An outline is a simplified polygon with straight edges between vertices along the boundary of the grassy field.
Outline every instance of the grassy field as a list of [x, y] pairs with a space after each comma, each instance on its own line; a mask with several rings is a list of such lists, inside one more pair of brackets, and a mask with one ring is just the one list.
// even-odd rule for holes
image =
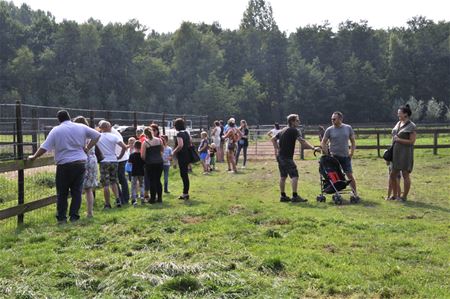
[[171, 195], [165, 197], [163, 205], [129, 207], [103, 212], [100, 192], [96, 204], [95, 219], [84, 218], [76, 224], [57, 226], [53, 217], [49, 215], [44, 224], [28, 226], [14, 232], [2, 232], [0, 236], [0, 297], [15, 298], [49, 297], [54, 298], [155, 298], [200, 297], [243, 298], [324, 298], [450, 298], [450, 244], [449, 240], [450, 222], [450, 152], [444, 150], [441, 156], [432, 156], [429, 151], [417, 151], [411, 194], [407, 203], [385, 201], [387, 170], [383, 161], [366, 152], [354, 159], [354, 168], [363, 202], [358, 205], [333, 206], [329, 196], [327, 203], [316, 203], [315, 198], [319, 191], [317, 161], [308, 155], [308, 160], [297, 162], [300, 172], [300, 194], [310, 200], [305, 204], [279, 203], [278, 172], [274, 161], [250, 162], [248, 167], [237, 175], [227, 174], [223, 164], [219, 164], [219, 171], [204, 177], [197, 166], [191, 178], [192, 201], [181, 202], [175, 198], [181, 189], [178, 173], [171, 172]]

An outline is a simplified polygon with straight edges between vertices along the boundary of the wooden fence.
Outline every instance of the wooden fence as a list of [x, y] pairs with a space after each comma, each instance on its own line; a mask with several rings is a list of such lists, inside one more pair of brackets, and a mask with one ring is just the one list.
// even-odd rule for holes
[[[31, 148], [33, 152], [37, 150], [39, 143], [37, 135], [45, 132], [40, 131], [41, 128], [38, 123], [36, 111], [32, 112], [32, 119], [28, 122], [32, 130], [23, 130], [23, 122], [20, 101], [16, 106], [14, 117], [16, 121], [8, 124], [13, 124], [12, 141], [2, 142], [0, 144], [13, 144], [15, 160], [0, 162], [0, 173], [11, 172], [17, 172], [18, 176], [17, 183], [18, 188], [17, 201], [17, 205], [15, 206], [0, 210], [0, 221], [9, 218], [17, 216], [17, 224], [23, 224], [25, 213], [51, 205], [56, 202], [56, 195], [40, 199], [25, 203], [24, 176], [24, 170], [34, 168], [52, 165], [54, 164], [53, 157], [47, 156], [36, 160], [32, 162], [24, 159], [25, 157], [24, 147], [26, 146]], [[266, 134], [272, 126], [258, 126], [250, 128], [248, 155], [250, 159], [263, 158], [274, 155], [273, 146]], [[440, 134], [450, 134], [450, 128], [446, 125], [438, 125], [428, 128], [418, 129], [417, 134], [431, 134], [433, 137], [433, 144], [419, 144], [415, 145], [415, 149], [433, 149], [433, 154], [438, 155], [438, 149], [450, 148], [450, 144], [443, 144], [439, 143]], [[356, 135], [367, 135], [376, 136], [375, 144], [371, 145], [357, 145], [357, 150], [377, 150], [378, 156], [381, 157], [381, 152], [389, 146], [385, 144], [381, 144], [381, 136], [391, 135], [391, 129], [379, 128], [374, 129], [371, 125], [370, 128], [354, 128]], [[301, 128], [304, 137], [313, 136], [317, 136], [317, 141], [313, 143], [318, 146], [319, 138], [319, 131], [311, 127]], [[130, 118], [122, 121], [134, 124], [136, 127], [139, 120], [136, 112], [129, 112]], [[207, 126], [208, 122], [208, 117], [200, 118], [200, 129]], [[30, 135], [31, 134], [31, 142], [24, 142], [24, 133]], [[300, 158], [304, 159], [304, 150], [299, 146], [297, 150], [300, 154]], [[92, 123], [96, 120], [94, 116], [94, 112], [90, 112], [89, 117]], [[110, 119], [112, 118], [111, 113], [106, 112]], [[165, 116], [161, 114], [163, 121]]]

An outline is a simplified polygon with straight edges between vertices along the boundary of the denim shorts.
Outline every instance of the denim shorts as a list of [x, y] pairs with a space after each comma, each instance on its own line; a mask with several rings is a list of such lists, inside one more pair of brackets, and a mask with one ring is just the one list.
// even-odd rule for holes
[[279, 156], [277, 156], [278, 165], [280, 174], [280, 177], [284, 178], [288, 176], [288, 174], [290, 178], [298, 177], [299, 176], [298, 172], [297, 167], [293, 159], [286, 158]]
[[208, 153], [206, 152], [202, 153], [200, 153], [200, 157], [201, 161], [205, 161], [208, 155]]
[[352, 168], [351, 159], [350, 157], [332, 156], [337, 159], [341, 166], [345, 174], [346, 173], [352, 173]]

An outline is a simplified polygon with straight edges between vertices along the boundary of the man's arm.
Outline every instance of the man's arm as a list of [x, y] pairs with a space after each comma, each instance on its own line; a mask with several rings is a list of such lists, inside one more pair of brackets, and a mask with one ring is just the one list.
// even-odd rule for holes
[[328, 137], [324, 136], [321, 143], [321, 147], [324, 154], [327, 155], [329, 154], [328, 145]]
[[275, 150], [275, 154], [278, 155], [279, 147], [279, 145], [277, 141], [277, 136], [273, 136], [271, 139], [273, 146]]
[[312, 145], [307, 141], [304, 139], [299, 139], [300, 144], [301, 142], [302, 147], [307, 148], [305, 149], [317, 150], [321, 148], [317, 147], [316, 147]]
[[356, 149], [356, 143], [354, 135], [351, 135], [350, 138], [351, 146], [349, 156], [351, 158], [353, 157], [355, 149]]
[[125, 153], [125, 152], [127, 149], [127, 147], [123, 141], [121, 141], [117, 144], [121, 147], [121, 152], [119, 156], [116, 158], [119, 160], [122, 158]]
[[41, 147], [36, 151], [36, 153], [35, 154], [28, 156], [28, 160], [34, 161], [37, 158], [41, 156], [48, 151], [46, 150]]
[[86, 153], [89, 152], [90, 149], [96, 145], [99, 140], [101, 136], [100, 134], [99, 136], [94, 139], [91, 139], [89, 143], [87, 145], [84, 150], [85, 150]]

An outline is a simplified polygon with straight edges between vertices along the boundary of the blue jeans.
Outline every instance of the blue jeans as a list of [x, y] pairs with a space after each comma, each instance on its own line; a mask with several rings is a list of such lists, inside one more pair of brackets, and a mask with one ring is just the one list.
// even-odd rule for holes
[[238, 164], [239, 156], [242, 148], [243, 152], [243, 166], [246, 166], [247, 158], [247, 151], [248, 145], [241, 145], [239, 142], [238, 144], [238, 148], [236, 154], [236, 164]]
[[164, 191], [167, 192], [168, 192], [168, 181], [169, 175], [170, 165], [163, 165], [164, 177]]

